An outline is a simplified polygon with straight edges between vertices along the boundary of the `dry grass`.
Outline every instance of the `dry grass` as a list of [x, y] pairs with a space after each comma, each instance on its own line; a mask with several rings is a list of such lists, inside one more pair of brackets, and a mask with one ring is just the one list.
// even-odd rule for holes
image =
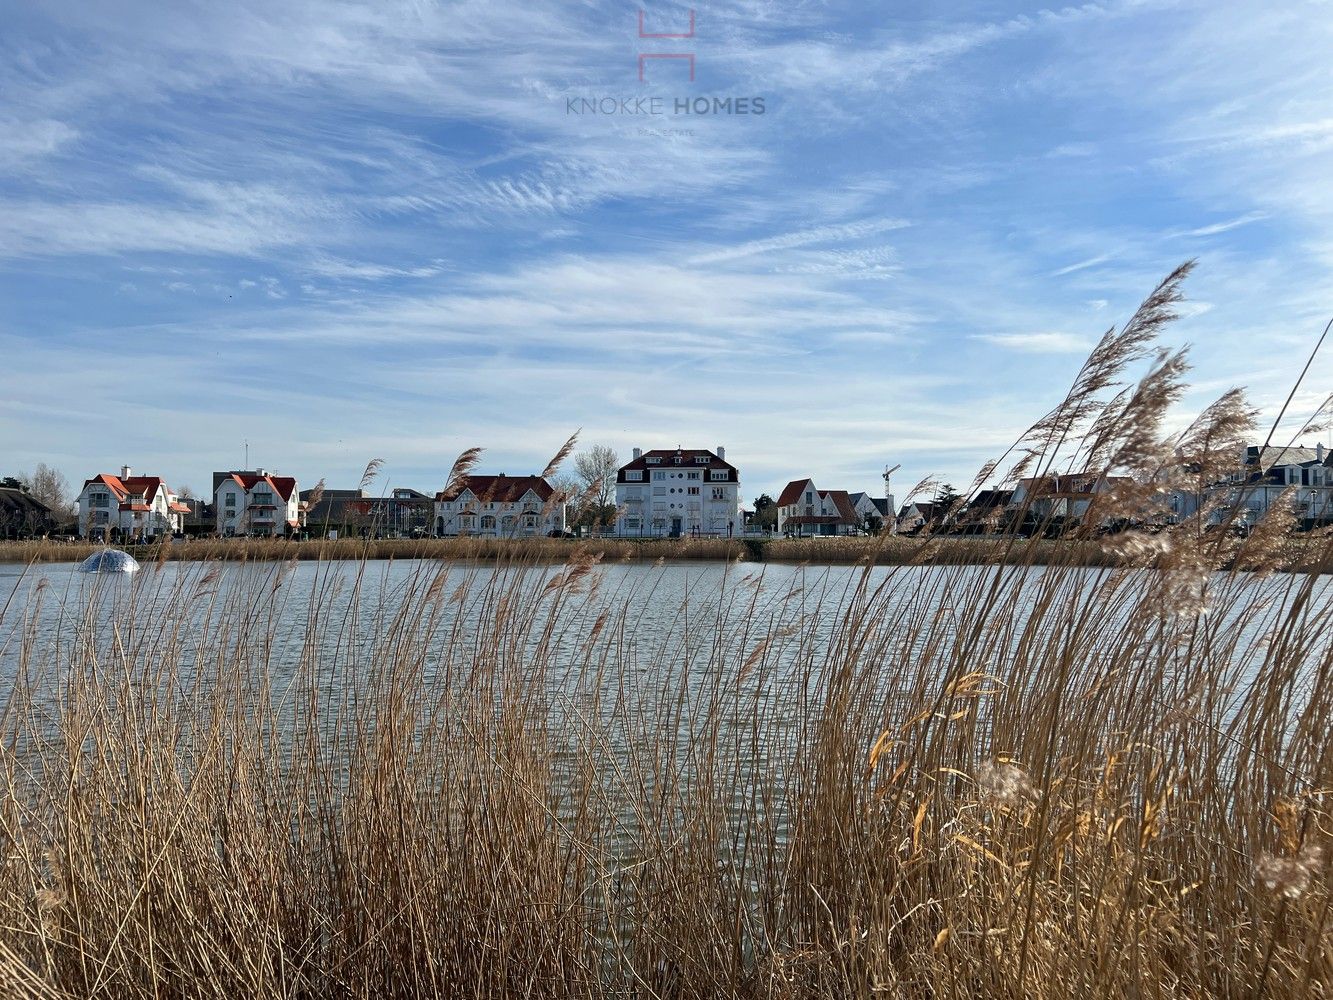
[[[1276, 516], [1243, 542], [1188, 523], [1162, 535], [1125, 535], [1106, 543], [1117, 568], [1080, 566], [1079, 547], [1004, 540], [982, 565], [941, 564], [930, 538], [891, 565], [840, 572], [725, 566], [723, 586], [671, 593], [666, 575], [700, 577], [694, 570], [609, 568], [586, 548], [556, 566], [508, 553], [489, 565], [418, 562], [385, 579], [368, 563], [309, 566], [298, 589], [292, 564], [147, 566], [124, 593], [63, 600], [57, 629], [37, 605], [61, 600], [34, 570], [3, 606], [3, 661], [15, 680], [0, 717], [0, 982], [11, 995], [54, 998], [339, 997], [1322, 997], [1333, 991], [1328, 853], [1333, 836], [1333, 660], [1326, 580], [1313, 572], [1273, 573], [1293, 559], [1289, 523]], [[1143, 337], [1127, 335], [1096, 355], [1069, 402], [1039, 423], [1038, 467], [1093, 426], [1097, 452], [1142, 464], [1163, 388], [1154, 383], [1117, 410], [1128, 437], [1117, 442], [1084, 391], [1118, 371], [1115, 350], [1143, 351]], [[1329, 537], [1304, 541], [1310, 565], [1326, 564]]]
[[[123, 547], [143, 563], [157, 560], [224, 561], [351, 560], [374, 559], [522, 560], [537, 562], [563, 562], [573, 557], [596, 554], [608, 561], [672, 559], [736, 560], [745, 552], [741, 542], [724, 539], [666, 539], [634, 540], [600, 539], [581, 541], [544, 538], [505, 539], [460, 537], [437, 539], [341, 539], [294, 542], [281, 539], [200, 539], [184, 543]], [[35, 563], [81, 561], [104, 546], [89, 544], [46, 541], [0, 542], [0, 562]]]

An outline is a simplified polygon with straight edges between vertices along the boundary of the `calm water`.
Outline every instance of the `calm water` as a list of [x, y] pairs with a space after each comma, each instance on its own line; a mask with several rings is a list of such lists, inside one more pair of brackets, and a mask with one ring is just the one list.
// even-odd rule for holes
[[[385, 662], [386, 649], [399, 661], [420, 663], [426, 677], [466, 676], [481, 662], [510, 666], [546, 662], [554, 688], [588, 686], [592, 664], [619, 682], [665, 664], [701, 684], [762, 650], [751, 673], [775, 694], [846, 649], [848, 610], [875, 593], [856, 632], [858, 655], [900, 659], [913, 651], [944, 666], [947, 641], [979, 596], [972, 588], [993, 578], [994, 568], [809, 566], [705, 563], [613, 564], [599, 567], [570, 594], [544, 589], [563, 567], [503, 571], [481, 565], [378, 561], [367, 563], [209, 564], [172, 561], [127, 575], [81, 575], [73, 563], [32, 567], [0, 563], [0, 685], [9, 686], [21, 671], [50, 673], [78, 656], [107, 666], [121, 658], [152, 659], [155, 649], [173, 648], [184, 678], [207, 672], [221, 654], [282, 689], [303, 667], [334, 697], [354, 696], [365, 683], [371, 662]], [[1260, 668], [1263, 630], [1277, 620], [1301, 578], [1277, 575], [1261, 582], [1215, 577], [1216, 586], [1236, 588], [1228, 609], [1210, 621], [1215, 635], [1238, 630], [1234, 654], [1249, 673]], [[1056, 627], [1114, 633], [1118, 611], [1105, 569], [1063, 572], [1056, 604], [1075, 610]], [[986, 638], [989, 660], [978, 667], [994, 670], [1019, 633], [1026, 610], [1050, 586], [1051, 575], [1040, 568], [1005, 572], [1020, 598]], [[1322, 614], [1330, 597], [1326, 578], [1318, 583], [1311, 613]], [[426, 608], [434, 608], [429, 629], [418, 624]], [[1145, 571], [1124, 586], [1143, 586]]]

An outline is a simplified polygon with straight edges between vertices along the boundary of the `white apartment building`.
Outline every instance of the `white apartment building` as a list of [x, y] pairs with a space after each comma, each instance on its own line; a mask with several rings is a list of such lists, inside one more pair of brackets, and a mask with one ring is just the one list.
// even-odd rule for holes
[[296, 532], [302, 527], [300, 498], [296, 478], [271, 475], [262, 469], [248, 471], [214, 472], [214, 501], [217, 533], [224, 536], [279, 536]]
[[719, 446], [716, 451], [685, 449], [643, 451], [636, 447], [631, 461], [619, 469], [616, 482], [617, 534], [630, 536], [728, 536], [741, 534], [739, 472], [725, 460], [725, 449]]

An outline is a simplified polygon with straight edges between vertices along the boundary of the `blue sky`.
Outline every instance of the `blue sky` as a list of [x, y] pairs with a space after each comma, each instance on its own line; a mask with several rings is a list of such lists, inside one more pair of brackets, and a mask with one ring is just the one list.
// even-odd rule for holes
[[[877, 489], [884, 464], [902, 464], [895, 491], [932, 472], [961, 485], [1062, 395], [1085, 350], [1184, 258], [1200, 259], [1173, 341], [1194, 345], [1194, 411], [1235, 383], [1274, 413], [1333, 306], [1333, 10], [1328, 3], [1108, 2], [1065, 7], [969, 2], [905, 5], [803, 0], [696, 0], [693, 39], [639, 39], [637, 3], [582, 0], [149, 4], [8, 4], [0, 48], [0, 450], [5, 473], [49, 462], [75, 482], [126, 463], [196, 489], [244, 459], [312, 483], [354, 487], [368, 458], [385, 458], [384, 481], [433, 491], [464, 447], [486, 447], [480, 472], [536, 472], [572, 431], [615, 448], [726, 445], [749, 498], [807, 474], [827, 488]], [[572, 114], [569, 99], [656, 98], [669, 113], [676, 99], [763, 97], [763, 115]], [[648, 32], [683, 29], [689, 5], [643, 4]], [[1333, 385], [1325, 358], [1296, 402], [1308, 412]], [[691, 53], [695, 62], [650, 60], [638, 81], [639, 54]]]

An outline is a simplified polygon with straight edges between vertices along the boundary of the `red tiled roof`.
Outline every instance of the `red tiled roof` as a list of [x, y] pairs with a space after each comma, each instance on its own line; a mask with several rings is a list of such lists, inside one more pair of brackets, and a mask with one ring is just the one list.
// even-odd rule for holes
[[260, 482], [267, 483], [284, 502], [289, 502], [297, 484], [296, 478], [270, 475], [261, 476], [250, 474], [244, 474], [232, 473], [230, 477], [235, 483], [248, 493]]
[[789, 506], [797, 502], [800, 498], [806, 484], [812, 481], [808, 479], [789, 482], [782, 492], [777, 502], [777, 506], [782, 507]]
[[169, 504], [169, 509], [175, 512], [182, 513], [191, 513], [191, 508], [186, 504], [174, 501]]
[[119, 504], [119, 509], [123, 511], [129, 511], [148, 512], [153, 509], [150, 505], [142, 503], [135, 503], [123, 502]]
[[99, 482], [107, 486], [120, 501], [124, 501], [130, 495], [143, 495], [147, 501], [156, 496], [158, 490], [164, 488], [164, 482], [161, 477], [151, 476], [133, 476], [122, 479], [112, 474], [101, 474], [85, 482], [84, 489], [93, 484]]
[[847, 490], [834, 490], [832, 491], [824, 491], [820, 496], [825, 499], [831, 499], [842, 520], [852, 523], [857, 522], [858, 518], [852, 505]]
[[437, 493], [435, 499], [441, 501], [452, 501], [469, 489], [480, 502], [514, 503], [518, 501], [530, 490], [535, 493], [538, 499], [544, 502], [550, 498], [554, 491], [544, 478], [535, 476], [505, 476], [475, 475], [466, 477], [462, 484], [453, 490]]

